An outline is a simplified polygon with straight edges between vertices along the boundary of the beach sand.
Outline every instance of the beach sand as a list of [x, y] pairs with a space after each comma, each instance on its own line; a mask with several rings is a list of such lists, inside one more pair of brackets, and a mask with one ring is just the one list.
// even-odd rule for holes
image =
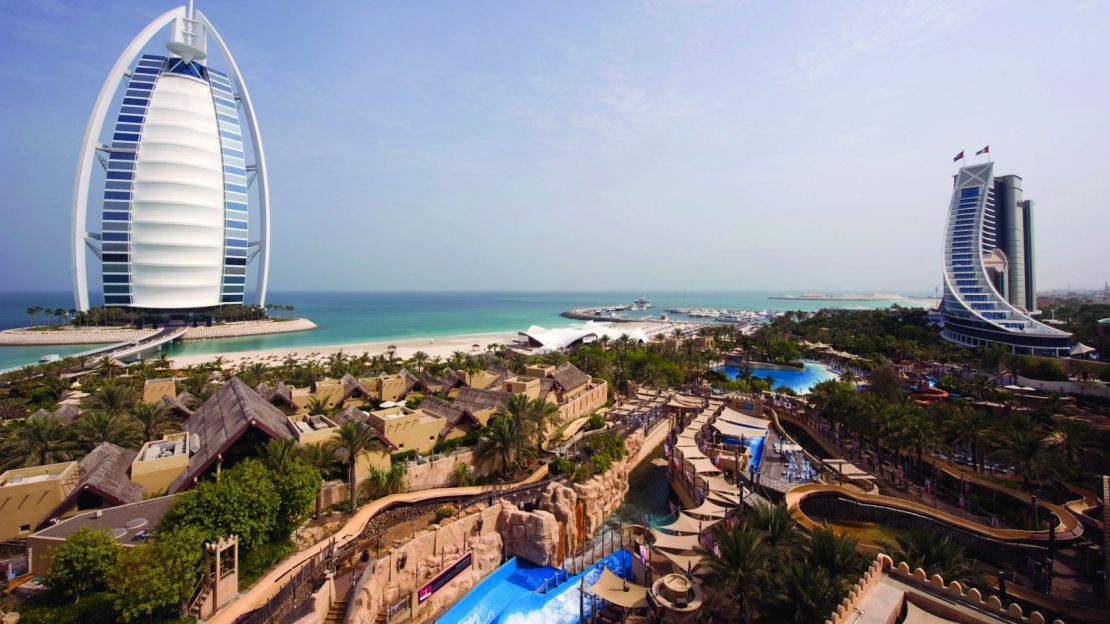
[[235, 366], [258, 361], [269, 364], [277, 364], [289, 357], [305, 360], [310, 359], [323, 359], [339, 351], [352, 356], [358, 356], [365, 352], [373, 356], [385, 354], [391, 345], [396, 347], [395, 356], [400, 359], [409, 359], [416, 351], [422, 351], [432, 357], [438, 356], [447, 360], [455, 350], [470, 354], [484, 353], [489, 344], [511, 344], [517, 337], [517, 332], [502, 332], [498, 333], [476, 334], [434, 338], [406, 339], [376, 342], [274, 349], [269, 350], [183, 355], [172, 358], [173, 366], [177, 368], [209, 362], [220, 355], [231, 365]]
[[[218, 356], [222, 356], [230, 367], [236, 367], [253, 362], [261, 362], [271, 365], [279, 364], [289, 357], [305, 360], [312, 359], [321, 360], [339, 351], [351, 356], [358, 356], [365, 352], [372, 356], [385, 354], [390, 346], [396, 347], [395, 356], [399, 359], [409, 359], [416, 351], [422, 351], [432, 357], [438, 356], [446, 360], [456, 351], [472, 354], [485, 353], [489, 344], [510, 345], [518, 338], [518, 332], [498, 332], [430, 338], [406, 339], [374, 342], [250, 351], [182, 355], [171, 358], [175, 369], [209, 362]], [[700, 324], [677, 322], [646, 321], [626, 324], [629, 328], [640, 327], [650, 336], [662, 333], [668, 334], [678, 326], [688, 330]]]

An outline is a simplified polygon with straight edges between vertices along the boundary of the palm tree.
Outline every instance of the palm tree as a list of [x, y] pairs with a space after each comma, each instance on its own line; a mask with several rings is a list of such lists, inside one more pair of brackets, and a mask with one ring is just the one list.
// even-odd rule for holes
[[329, 415], [335, 412], [335, 408], [327, 406], [326, 401], [315, 396], [311, 396], [306, 403], [306, 407], [310, 415]]
[[174, 420], [167, 409], [162, 404], [140, 403], [132, 407], [131, 414], [140, 430], [144, 441], [151, 441], [174, 429]]
[[1064, 474], [1065, 468], [1062, 464], [1058, 449], [1047, 444], [1043, 438], [1033, 431], [1021, 428], [1009, 429], [1000, 441], [999, 446], [991, 456], [1008, 466], [1013, 466], [1027, 488], [1033, 480], [1040, 482], [1046, 479], [1057, 479]]
[[166, 353], [161, 353], [155, 360], [155, 364], [159, 370], [165, 371], [170, 369], [172, 363], [169, 357]]
[[858, 541], [849, 535], [838, 533], [828, 527], [819, 527], [810, 532], [810, 537], [805, 546], [806, 563], [825, 569], [844, 592], [853, 584], [868, 563], [858, 549]]
[[322, 478], [326, 480], [333, 476], [339, 462], [336, 453], [336, 449], [333, 442], [318, 444], [306, 444], [299, 447], [299, 456], [305, 461], [317, 469], [320, 473]]
[[135, 402], [135, 394], [130, 387], [121, 383], [110, 383], [102, 387], [90, 397], [90, 408], [115, 416], [126, 413]]
[[266, 466], [275, 472], [281, 474], [285, 473], [287, 465], [292, 459], [298, 455], [298, 446], [296, 441], [287, 437], [286, 439], [270, 439], [262, 446], [261, 453], [261, 460]]
[[559, 426], [561, 418], [559, 407], [543, 398], [538, 398], [527, 402], [526, 417], [537, 447], [541, 446], [549, 431]]
[[115, 372], [118, 372], [121, 368], [120, 364], [113, 358], [109, 357], [103, 357], [96, 368], [96, 372], [102, 377], [109, 381], [111, 381]]
[[972, 569], [970, 563], [964, 556], [963, 549], [949, 537], [930, 530], [922, 529], [912, 529], [903, 535], [897, 536], [898, 549], [895, 554], [895, 560], [905, 561], [911, 569], [923, 568], [928, 576], [939, 574], [948, 582], [965, 580], [971, 575]]
[[417, 350], [412, 356], [411, 360], [414, 367], [418, 372], [422, 372], [429, 359], [429, 355], [427, 353]]
[[503, 476], [514, 473], [529, 463], [536, 456], [536, 449], [531, 443], [532, 439], [526, 423], [520, 417], [508, 414], [494, 415], [480, 431], [478, 444], [475, 450], [475, 459], [482, 465], [490, 468], [493, 473]]
[[13, 434], [4, 441], [0, 455], [0, 463], [5, 469], [18, 467], [44, 465], [72, 459], [76, 449], [71, 433], [52, 416], [39, 415], [30, 417], [18, 423], [13, 423]]
[[107, 412], [91, 412], [83, 416], [74, 423], [75, 434], [80, 445], [86, 452], [90, 451], [100, 444], [106, 442], [127, 448], [138, 448], [140, 435], [138, 428], [132, 420], [121, 415]]
[[205, 368], [190, 366], [184, 371], [186, 375], [182, 383], [188, 391], [202, 401], [206, 400], [212, 393], [214, 389], [209, 385], [211, 372]]
[[358, 457], [366, 451], [383, 448], [375, 430], [368, 423], [353, 420], [345, 422], [339, 430], [335, 442], [335, 451], [341, 462], [347, 465], [349, 484], [350, 506], [350, 513], [354, 514], [357, 509], [356, 466]]
[[753, 609], [764, 592], [767, 575], [767, 554], [763, 533], [746, 524], [729, 528], [718, 526], [713, 528], [714, 548], [710, 550], [698, 549], [703, 558], [703, 564], [708, 587], [718, 587], [740, 609], [742, 618], [745, 624], [751, 623]]
[[1106, 442], [1101, 434], [1093, 426], [1086, 422], [1067, 418], [1058, 421], [1052, 431], [1051, 438], [1053, 446], [1061, 450], [1065, 453], [1069, 464], [1081, 464], [1083, 459], [1089, 454], [1102, 456], [1106, 447]]
[[963, 444], [968, 446], [972, 459], [973, 468], [982, 472], [984, 468], [986, 449], [998, 436], [995, 419], [988, 416], [985, 412], [972, 408], [956, 408], [954, 415], [943, 425], [947, 431], [949, 440], [954, 444]]
[[747, 522], [753, 528], [763, 533], [765, 543], [773, 549], [780, 550], [791, 546], [797, 542], [801, 536], [791, 510], [782, 501], [772, 504], [761, 501], [750, 508], [747, 514]]
[[772, 582], [773, 588], [768, 597], [760, 603], [760, 622], [791, 624], [798, 622], [821, 622], [835, 610], [844, 593], [840, 591], [838, 580], [827, 569], [803, 560], [792, 559], [777, 569]]

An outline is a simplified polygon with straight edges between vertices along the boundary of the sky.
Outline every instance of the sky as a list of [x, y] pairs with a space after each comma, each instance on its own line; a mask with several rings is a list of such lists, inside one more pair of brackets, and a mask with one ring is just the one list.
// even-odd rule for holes
[[[1039, 287], [1100, 286], [1110, 278], [1110, 2], [923, 0], [912, 1], [374, 2], [200, 1], [197, 5], [219, 29], [243, 72], [262, 127], [272, 194], [271, 290], [858, 290], [931, 293], [940, 283], [942, 237], [957, 153], [990, 146], [998, 174], [1017, 173], [1035, 207]], [[8, 147], [0, 153], [0, 290], [65, 290], [71, 285], [68, 245], [74, 168], [88, 114], [111, 65], [143, 25], [175, 4], [153, 0], [98, 2], [0, 0], [0, 133]]]

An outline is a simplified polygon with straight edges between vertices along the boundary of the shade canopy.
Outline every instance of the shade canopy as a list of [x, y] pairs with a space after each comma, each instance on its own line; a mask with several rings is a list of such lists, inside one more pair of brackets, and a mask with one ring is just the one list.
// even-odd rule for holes
[[725, 407], [718, 418], [718, 422], [722, 421], [748, 428], [754, 430], [746, 435], [764, 435], [768, 429], [770, 421], [765, 419], [747, 415]]
[[697, 458], [687, 458], [687, 462], [691, 465], [696, 473], [700, 475], [705, 474], [717, 474], [721, 472], [709, 459], [704, 457]]
[[629, 609], [638, 608], [643, 608], [648, 606], [646, 598], [648, 588], [625, 581], [604, 567], [597, 581], [587, 588], [587, 592], [613, 604]]
[[686, 513], [695, 516], [703, 516], [718, 519], [723, 518], [727, 515], [728, 509], [719, 505], [712, 503], [707, 500], [697, 507], [685, 510]]
[[656, 527], [657, 529], [671, 533], [680, 534], [698, 534], [712, 526], [718, 522], [718, 520], [700, 520], [683, 513], [680, 511], [674, 521], [669, 524]]
[[657, 549], [664, 549], [678, 551], [691, 551], [701, 547], [697, 535], [673, 535], [659, 531], [651, 530], [655, 540], [652, 546]]
[[700, 565], [704, 558], [700, 555], [696, 554], [688, 555], [672, 553], [664, 550], [657, 551], [674, 564], [678, 570], [685, 572], [694, 570]]

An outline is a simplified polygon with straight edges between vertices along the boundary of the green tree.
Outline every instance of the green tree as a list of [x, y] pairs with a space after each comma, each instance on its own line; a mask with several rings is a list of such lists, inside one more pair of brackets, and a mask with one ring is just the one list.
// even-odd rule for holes
[[761, 532], [747, 525], [740, 525], [730, 528], [719, 526], [713, 528], [715, 549], [698, 551], [702, 555], [707, 585], [721, 591], [725, 597], [739, 608], [741, 618], [745, 624], [751, 624], [753, 611], [764, 593], [767, 576], [767, 548], [763, 542], [764, 538]]
[[1058, 449], [1047, 444], [1043, 438], [1034, 431], [1021, 428], [1012, 428], [1001, 438], [998, 448], [990, 455], [1008, 466], [1014, 466], [1017, 474], [1021, 477], [1023, 484], [1027, 487], [1034, 481], [1042, 482], [1047, 479], [1058, 479], [1065, 474], [1066, 470]]
[[131, 415], [140, 431], [144, 442], [158, 439], [164, 434], [176, 429], [175, 425], [176, 421], [165, 407], [159, 404], [139, 403], [132, 408]]
[[104, 532], [82, 527], [72, 535], [55, 551], [54, 560], [44, 579], [47, 585], [77, 602], [82, 595], [105, 588], [108, 576], [116, 567], [121, 548], [114, 539]]
[[135, 393], [130, 386], [120, 383], [108, 383], [98, 390], [89, 398], [89, 408], [115, 416], [126, 413], [135, 402]]
[[895, 553], [895, 561], [905, 561], [911, 569], [922, 568], [928, 575], [939, 574], [948, 582], [966, 580], [971, 574], [970, 564], [964, 556], [963, 549], [949, 537], [930, 530], [922, 529], [913, 529], [897, 537], [898, 548]]
[[335, 451], [341, 462], [347, 466], [349, 491], [349, 511], [353, 515], [357, 509], [356, 466], [358, 457], [369, 450], [384, 448], [373, 427], [363, 421], [347, 421], [340, 427], [335, 442]]
[[516, 472], [525, 467], [536, 455], [536, 448], [532, 443], [533, 438], [528, 426], [521, 417], [506, 413], [501, 415], [494, 415], [480, 431], [478, 444], [475, 449], [475, 457], [479, 464], [489, 468], [491, 472], [503, 477]]
[[51, 464], [71, 460], [78, 449], [70, 432], [52, 416], [37, 415], [12, 425], [13, 431], [0, 447], [3, 451], [0, 461], [5, 469], [10, 468]]
[[259, 461], [247, 458], [223, 473], [218, 480], [203, 481], [190, 491], [180, 494], [165, 516], [162, 526], [162, 530], [174, 530], [179, 527], [194, 527], [209, 541], [231, 534], [237, 535], [242, 550], [251, 550], [267, 542], [277, 526], [281, 500], [271, 472]]
[[115, 606], [123, 621], [134, 621], [144, 615], [149, 621], [155, 612], [167, 610], [171, 606], [182, 613], [191, 598], [202, 570], [204, 537], [199, 529], [183, 526], [169, 532], [160, 532], [157, 541], [148, 541], [122, 551], [118, 564], [109, 575], [109, 586], [113, 593]]
[[750, 507], [746, 515], [748, 524], [754, 529], [762, 532], [764, 541], [766, 545], [777, 551], [787, 549], [797, 543], [801, 535], [791, 511], [783, 501], [773, 504], [761, 501]]
[[294, 457], [286, 462], [282, 470], [278, 472], [274, 481], [280, 501], [278, 512], [278, 519], [273, 536], [274, 541], [287, 539], [291, 534], [313, 511], [315, 502], [319, 496], [322, 480], [317, 469], [298, 457]]
[[803, 560], [791, 559], [778, 568], [773, 578], [773, 586], [764, 600], [760, 603], [761, 622], [789, 623], [804, 622], [822, 622], [835, 610], [843, 595], [839, 589], [837, 579], [824, 568]]
[[87, 453], [102, 443], [107, 442], [126, 448], [137, 448], [140, 444], [141, 432], [132, 418], [105, 412], [92, 412], [83, 416], [75, 422], [73, 427], [79, 444]]

